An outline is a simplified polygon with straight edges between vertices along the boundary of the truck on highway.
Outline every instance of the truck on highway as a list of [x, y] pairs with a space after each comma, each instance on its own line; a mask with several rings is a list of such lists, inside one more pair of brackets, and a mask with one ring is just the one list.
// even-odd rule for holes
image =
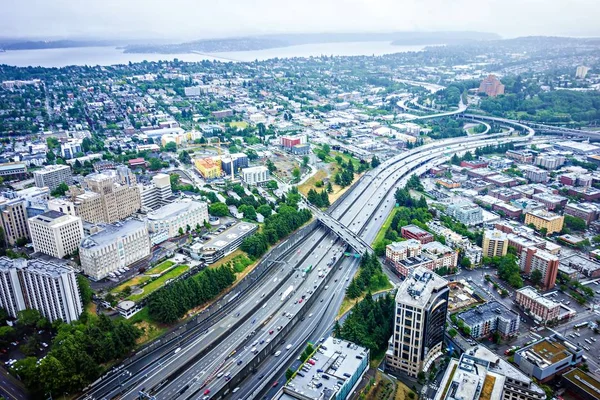
[[283, 301], [292, 293], [293, 289], [293, 285], [291, 285], [282, 293], [281, 297], [281, 301]]

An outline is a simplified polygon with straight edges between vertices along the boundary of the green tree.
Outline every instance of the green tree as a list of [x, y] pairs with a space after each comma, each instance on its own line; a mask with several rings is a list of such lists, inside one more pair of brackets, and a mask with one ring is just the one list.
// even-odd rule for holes
[[266, 187], [271, 190], [275, 190], [278, 189], [278, 185], [276, 181], [274, 180], [270, 180], [269, 182], [268, 180]]
[[31, 328], [36, 326], [41, 317], [41, 315], [38, 310], [32, 309], [24, 309], [26, 310], [19, 311], [17, 315], [17, 321], [20, 326]]
[[229, 215], [229, 209], [226, 204], [219, 202], [218, 203], [214, 203], [209, 206], [209, 213], [214, 216], [221, 217], [223, 217]]
[[467, 269], [471, 268], [472, 264], [470, 259], [468, 257], [464, 256], [463, 256], [460, 263], [461, 267]]
[[87, 278], [86, 278], [82, 275], [78, 275], [77, 278], [78, 287], [79, 289], [83, 305], [85, 306], [89, 304], [92, 300], [93, 295], [93, 291]]
[[308, 166], [309, 162], [309, 157], [305, 155], [304, 157], [303, 155], [302, 162], [302, 166], [306, 168]]
[[286, 379], [286, 381], [288, 381], [293, 377], [294, 373], [294, 371], [289, 368], [286, 371], [285, 375]]
[[149, 169], [153, 171], [156, 171], [161, 169], [162, 167], [162, 163], [159, 158], [155, 157], [149, 159]]
[[57, 197], [64, 196], [65, 194], [69, 189], [68, 185], [64, 182], [62, 182], [51, 192], [52, 196]]
[[169, 142], [164, 146], [164, 150], [168, 152], [176, 152], [177, 150], [177, 144], [174, 142]]
[[543, 277], [543, 276], [540, 270], [536, 269], [531, 272], [530, 279], [532, 283], [534, 286], [538, 286], [541, 284]]
[[295, 167], [292, 171], [292, 175], [295, 179], [299, 179], [301, 175], [301, 172], [299, 168], [297, 167]]
[[374, 168], [375, 168], [380, 165], [380, 162], [377, 156], [373, 156], [371, 162], [371, 167]]
[[190, 155], [187, 151], [182, 151], [179, 155], [178, 157], [179, 161], [185, 164], [191, 164], [192, 162]]

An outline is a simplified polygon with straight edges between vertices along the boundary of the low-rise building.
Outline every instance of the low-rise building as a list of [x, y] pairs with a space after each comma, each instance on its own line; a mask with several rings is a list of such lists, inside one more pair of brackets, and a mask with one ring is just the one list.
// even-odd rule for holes
[[528, 313], [533, 316], [536, 320], [546, 322], [557, 320], [560, 314], [560, 304], [554, 301], [549, 297], [544, 297], [536, 290], [530, 286], [526, 286], [516, 291], [515, 303], [524, 309]]
[[583, 219], [588, 225], [593, 221], [597, 220], [599, 215], [599, 208], [595, 204], [589, 203], [567, 203], [564, 209], [564, 214], [569, 215]]
[[239, 248], [244, 239], [256, 232], [257, 228], [255, 224], [244, 222], [239, 222], [221, 233], [211, 238], [205, 243], [200, 242], [192, 244], [189, 248], [190, 256], [195, 259], [204, 261], [208, 264], [211, 264], [226, 256]]
[[29, 219], [29, 227], [34, 250], [58, 258], [62, 258], [75, 252], [78, 248], [83, 236], [83, 226], [81, 218], [51, 210]]
[[524, 373], [539, 380], [541, 382], [546, 382], [558, 375], [567, 371], [583, 362], [584, 349], [567, 340], [559, 334], [554, 334], [537, 341], [516, 351], [514, 355], [514, 361]]
[[547, 233], [550, 234], [562, 231], [564, 221], [564, 217], [544, 210], [535, 210], [528, 212], [525, 216], [525, 225], [533, 224], [537, 230], [546, 229]]
[[166, 231], [169, 238], [175, 237], [180, 235], [180, 230], [183, 232], [193, 229], [198, 225], [202, 226], [209, 219], [208, 214], [208, 208], [206, 203], [189, 200], [179, 200], [161, 207], [147, 214], [148, 229], [150, 233], [157, 233], [161, 231]]
[[196, 168], [203, 178], [208, 179], [212, 179], [219, 178], [222, 172], [221, 167], [221, 161], [220, 157], [207, 157], [205, 158], [195, 159], [194, 164]]
[[112, 273], [141, 260], [149, 256], [151, 248], [147, 225], [142, 221], [130, 219], [123, 222], [100, 226], [98, 232], [84, 238], [80, 243], [79, 252], [83, 272], [93, 280], [100, 280]]
[[561, 375], [561, 382], [570, 394], [571, 393], [576, 399], [587, 400], [596, 400], [600, 398], [600, 381], [591, 375], [578, 368], [575, 368]]
[[402, 227], [401, 228], [401, 236], [406, 239], [413, 239], [418, 240], [421, 244], [425, 244], [434, 241], [434, 236], [430, 233], [422, 229], [415, 225], [407, 225]]
[[263, 166], [257, 166], [255, 167], [243, 168], [241, 172], [242, 179], [246, 184], [251, 185], [261, 186], [266, 184], [269, 180], [269, 171], [267, 167]]
[[479, 338], [488, 336], [497, 331], [503, 338], [518, 334], [520, 318], [518, 314], [497, 301], [492, 301], [466, 311], [457, 314], [457, 318], [463, 322], [465, 326], [470, 329], [470, 335], [475, 338]]
[[447, 207], [446, 213], [460, 222], [468, 226], [471, 226], [481, 224], [483, 221], [483, 216], [482, 209], [478, 206], [474, 204], [470, 203], [457, 203], [451, 205]]

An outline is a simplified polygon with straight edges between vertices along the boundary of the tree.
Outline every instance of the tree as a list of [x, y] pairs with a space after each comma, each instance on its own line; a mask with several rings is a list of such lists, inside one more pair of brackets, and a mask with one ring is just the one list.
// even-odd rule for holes
[[4, 308], [0, 307], [0, 326], [1, 326], [5, 325], [9, 317], [9, 315], [8, 313]]
[[293, 377], [294, 373], [294, 371], [289, 368], [286, 371], [285, 375], [286, 379], [286, 381], [288, 381]]
[[371, 162], [371, 167], [374, 168], [375, 168], [380, 165], [380, 162], [377, 156], [373, 156]]
[[219, 202], [218, 203], [214, 203], [209, 206], [209, 213], [214, 216], [221, 217], [223, 217], [229, 215], [229, 210], [226, 204]]
[[0, 329], [0, 347], [5, 347], [16, 338], [16, 329], [10, 326], [1, 326]]
[[586, 222], [582, 218], [576, 217], [566, 214], [564, 216], [564, 222], [567, 227], [575, 231], [585, 231], [586, 227], [587, 227]]
[[333, 192], [333, 188], [330, 181], [329, 183], [328, 181], [327, 186], [327, 191], [328, 193], [332, 193]]
[[464, 256], [463, 256], [460, 263], [461, 267], [467, 269], [471, 268], [472, 262], [471, 264], [471, 260], [468, 257]]
[[179, 235], [180, 236], [184, 235], [184, 231], [182, 227], [180, 227], [178, 231]]
[[540, 270], [536, 269], [535, 269], [531, 272], [530, 279], [531, 281], [534, 286], [538, 286], [541, 284], [543, 277], [543, 276]]
[[77, 281], [82, 301], [84, 306], [88, 305], [91, 301], [93, 296], [93, 292], [91, 288], [90, 284], [87, 278], [86, 278], [82, 275], [78, 275], [77, 277]]
[[151, 157], [149, 161], [149, 169], [153, 171], [156, 171], [161, 169], [162, 167], [162, 163], [159, 158], [155, 157]]
[[547, 236], [548, 231], [546, 227], [542, 227], [539, 231], [541, 235], [545, 237], [546, 236]]
[[303, 156], [302, 161], [302, 165], [305, 169], [308, 166], [309, 162], [309, 157], [305, 155], [306, 156]]
[[24, 237], [20, 237], [22, 238], [18, 238], [15, 243], [18, 247], [22, 247], [26, 245], [28, 243], [28, 239]]
[[276, 181], [275, 180], [272, 180], [268, 181], [266, 187], [268, 188], [266, 189], [274, 190], [278, 189], [278, 185]]
[[68, 185], [64, 182], [62, 182], [52, 191], [51, 195], [55, 197], [64, 196], [65, 194], [69, 189]]
[[164, 146], [164, 150], [168, 152], [176, 152], [177, 150], [177, 144], [174, 142], [169, 142]]
[[41, 315], [38, 310], [32, 309], [24, 309], [26, 310], [19, 311], [17, 315], [17, 319], [18, 325], [30, 328], [35, 327], [41, 317]]
[[246, 205], [244, 204], [237, 209], [244, 214], [244, 218], [254, 220], [258, 219], [257, 218], [257, 216], [255, 208], [251, 205]]
[[60, 144], [57, 138], [53, 137], [48, 137], [46, 140], [47, 146], [49, 150], [57, 149], [60, 148]]
[[185, 164], [190, 164], [192, 163], [191, 158], [188, 152], [186, 151], [182, 151], [179, 155], [178, 157], [179, 161]]
[[299, 179], [301, 175], [301, 172], [299, 168], [297, 167], [295, 167], [292, 171], [292, 175], [295, 179]]
[[266, 161], [266, 165], [270, 173], [272, 173], [276, 171], [277, 169], [273, 162], [269, 159]]

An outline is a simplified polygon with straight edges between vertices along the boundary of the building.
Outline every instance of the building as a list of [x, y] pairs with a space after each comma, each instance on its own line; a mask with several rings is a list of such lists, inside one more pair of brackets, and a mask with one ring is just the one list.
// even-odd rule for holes
[[121, 171], [106, 171], [102, 173], [91, 174], [85, 177], [85, 183], [89, 190], [84, 190], [73, 187], [69, 188], [71, 197], [69, 201], [52, 201], [47, 205], [50, 209], [77, 216], [90, 223], [112, 223], [129, 217], [141, 209], [141, 199], [140, 190], [135, 182], [135, 178]]
[[570, 276], [574, 279], [578, 278], [578, 274], [580, 274], [584, 277], [589, 278], [600, 278], [600, 263], [593, 258], [585, 257], [579, 254], [574, 254], [565, 257], [561, 257], [559, 269], [562, 272]]
[[61, 143], [60, 148], [61, 156], [65, 159], [70, 159], [75, 158], [77, 154], [83, 152], [82, 145], [83, 139], [69, 139], [69, 142]]
[[255, 166], [257, 167], [244, 168], [241, 173], [243, 181], [249, 185], [261, 186], [265, 184], [269, 181], [269, 171], [267, 167], [263, 166]]
[[491, 74], [481, 81], [478, 91], [480, 93], [484, 93], [490, 97], [495, 97], [498, 95], [504, 94], [505, 87], [495, 75]]
[[520, 163], [528, 163], [526, 164], [532, 163], [534, 159], [534, 155], [530, 152], [526, 150], [507, 150], [505, 154], [507, 158], [514, 160]]
[[526, 286], [516, 291], [515, 303], [521, 307], [536, 320], [544, 323], [558, 319], [560, 314], [560, 304], [554, 301], [549, 297], [544, 297], [536, 290], [530, 286]]
[[50, 195], [48, 187], [42, 188], [33, 187], [16, 192], [10, 191], [3, 192], [0, 198], [0, 217], [6, 241], [11, 245], [15, 245], [18, 239], [25, 239], [30, 240], [31, 236], [29, 231], [28, 218], [38, 215], [46, 211], [47, 208], [46, 204]]
[[444, 336], [449, 294], [448, 281], [436, 274], [424, 268], [416, 268], [399, 286], [396, 296], [395, 326], [386, 354], [386, 368], [391, 370], [400, 372], [412, 377], [416, 377], [420, 371], [427, 371], [433, 361], [442, 355], [444, 347]]
[[501, 231], [497, 230], [486, 230], [484, 233], [482, 246], [483, 252], [483, 257], [501, 257], [506, 255], [508, 250], [508, 239], [507, 234]]
[[597, 206], [591, 203], [568, 203], [564, 209], [564, 214], [569, 215], [583, 219], [589, 225], [593, 221], [597, 220], [599, 215], [599, 210]]
[[482, 345], [478, 345], [466, 351], [459, 360], [451, 359], [440, 383], [437, 391], [433, 400], [546, 400], [546, 393], [528, 377], [516, 368]]
[[221, 168], [225, 175], [234, 175], [240, 172], [242, 168], [247, 168], [249, 164], [247, 155], [244, 153], [235, 153], [228, 156], [221, 157]]
[[566, 159], [565, 157], [560, 155], [555, 155], [541, 154], [536, 156], [534, 161], [535, 165], [542, 167], [548, 170], [556, 170], [565, 163]]
[[562, 208], [566, 206], [568, 199], [562, 196], [556, 195], [557, 194], [548, 193], [542, 192], [544, 193], [537, 193], [532, 195], [532, 199], [540, 203], [545, 205], [547, 209], [551, 211], [557, 208]]
[[415, 239], [410, 239], [400, 242], [395, 242], [390, 244], [386, 246], [386, 260], [393, 262], [397, 262], [411, 257], [415, 257], [421, 254], [421, 250], [422, 246], [421, 242]]
[[314, 356], [307, 361], [313, 371], [321, 371], [317, 373], [304, 372], [309, 368], [302, 365], [288, 383], [282, 387], [282, 395], [274, 398], [280, 400], [290, 400], [294, 399], [303, 400], [312, 399], [335, 400], [342, 400], [350, 398], [353, 390], [368, 369], [370, 354], [368, 349], [344, 340], [329, 337], [318, 347]]
[[0, 177], [4, 178], [5, 180], [10, 179], [17, 179], [22, 180], [27, 177], [27, 167], [25, 163], [19, 162], [11, 162], [7, 163], [0, 163]]
[[566, 388], [568, 393], [572, 394], [575, 398], [583, 400], [596, 400], [600, 398], [600, 381], [591, 375], [578, 368], [575, 368], [561, 375], [561, 383]]
[[532, 166], [526, 166], [529, 168], [523, 168], [525, 171], [525, 176], [530, 182], [539, 183], [547, 182], [549, 180], [549, 176], [547, 171], [541, 168], [536, 167]]
[[218, 119], [220, 119], [228, 117], [233, 116], [233, 110], [229, 109], [224, 109], [226, 110], [215, 111], [211, 112], [212, 116]]
[[539, 209], [527, 212], [525, 216], [525, 225], [533, 224], [536, 230], [546, 229], [548, 235], [549, 234], [559, 232], [563, 229], [564, 217], [548, 211]]
[[291, 135], [281, 136], [280, 139], [280, 144], [281, 146], [289, 151], [295, 146], [299, 145], [303, 145], [307, 143], [307, 136], [303, 134], [304, 135], [289, 136]]
[[41, 315], [52, 322], [59, 319], [67, 323], [77, 320], [83, 311], [81, 299], [75, 273], [70, 267], [35, 259], [30, 260], [18, 259], [12, 260], [6, 257], [0, 257], [0, 306], [6, 310], [9, 315], [16, 318], [18, 312], [27, 309], [37, 309]]
[[190, 229], [195, 229], [197, 225], [201, 226], [209, 219], [208, 214], [208, 208], [206, 203], [189, 200], [179, 200], [161, 207], [158, 209], [147, 214], [147, 219], [149, 232], [155, 234], [165, 230], [169, 238], [175, 237], [180, 235], [180, 228], [184, 233]]
[[79, 253], [83, 272], [93, 280], [101, 280], [111, 273], [141, 260], [149, 256], [151, 251], [148, 230], [146, 223], [138, 220], [131, 219], [110, 225], [103, 225], [98, 232], [84, 238], [79, 245]]
[[576, 72], [575, 77], [578, 79], [585, 79], [586, 76], [589, 70], [589, 67], [581, 65], [576, 68]]
[[471, 203], [458, 203], [452, 204], [447, 207], [446, 213], [460, 222], [468, 226], [477, 225], [483, 223], [483, 216], [482, 209], [478, 206]]
[[207, 158], [195, 159], [194, 164], [199, 173], [201, 174], [204, 179], [212, 179], [219, 178], [222, 172], [221, 168], [221, 164], [220, 157], [205, 157]]
[[299, 144], [291, 147], [291, 152], [292, 154], [297, 156], [310, 154], [310, 145], [308, 144]]
[[559, 264], [559, 258], [556, 256], [544, 250], [534, 247], [530, 247], [522, 250], [520, 260], [520, 268], [525, 274], [530, 275], [535, 270], [539, 270], [542, 275], [542, 279], [541, 286], [546, 290], [552, 289], [555, 285]]
[[470, 335], [474, 338], [478, 338], [485, 337], [497, 332], [504, 337], [509, 337], [518, 334], [520, 318], [518, 314], [504, 306], [503, 304], [496, 301], [491, 301], [471, 309], [457, 314], [457, 318], [463, 322], [465, 326], [470, 329]]
[[192, 244], [189, 248], [190, 255], [193, 259], [202, 260], [209, 264], [211, 264], [226, 256], [239, 248], [245, 238], [255, 233], [258, 227], [254, 224], [244, 222], [239, 222], [221, 233], [212, 238], [205, 243], [199, 242]]
[[47, 187], [52, 191], [58, 187], [62, 183], [69, 185], [73, 185], [73, 181], [71, 167], [67, 165], [49, 165], [40, 170], [34, 171], [33, 174], [35, 185], [40, 188]]
[[152, 182], [146, 185], [138, 184], [140, 194], [141, 206], [142, 208], [155, 210], [162, 206], [174, 201], [169, 175], [160, 173], [152, 177]]
[[541, 382], [546, 382], [559, 375], [582, 363], [584, 352], [583, 348], [572, 343], [560, 335], [556, 333], [537, 341], [516, 351], [514, 355], [514, 361], [524, 373], [539, 380]]
[[406, 239], [413, 239], [417, 240], [422, 244], [430, 243], [434, 240], [434, 236], [430, 233], [422, 229], [415, 225], [407, 225], [402, 227], [401, 228], [401, 236]]
[[58, 258], [62, 258], [75, 252], [78, 248], [83, 236], [83, 226], [81, 218], [65, 214], [51, 210], [29, 219], [29, 227], [34, 250]]

